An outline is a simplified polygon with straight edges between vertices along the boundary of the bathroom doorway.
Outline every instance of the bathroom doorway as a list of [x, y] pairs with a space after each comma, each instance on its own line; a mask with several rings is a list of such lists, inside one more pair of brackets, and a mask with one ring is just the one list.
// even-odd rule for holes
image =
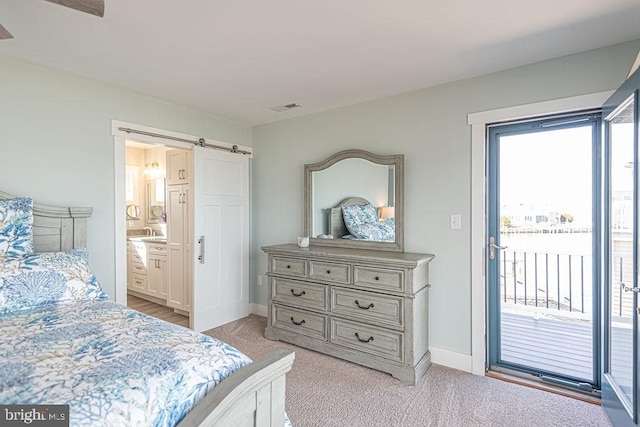
[[[168, 233], [167, 220], [167, 158], [177, 154], [187, 156], [189, 151], [167, 146], [163, 144], [152, 144], [125, 138], [125, 186], [124, 190], [126, 207], [122, 214], [126, 217], [126, 305], [141, 312], [184, 327], [189, 327], [189, 306], [185, 301], [188, 295], [185, 289], [191, 285], [187, 277], [180, 281], [180, 296], [172, 298], [170, 284], [169, 252], [167, 242]], [[173, 270], [185, 271], [186, 259], [177, 269], [175, 257]], [[173, 218], [173, 227], [182, 228], [182, 220]], [[180, 175], [184, 176], [186, 172], [180, 171]]]

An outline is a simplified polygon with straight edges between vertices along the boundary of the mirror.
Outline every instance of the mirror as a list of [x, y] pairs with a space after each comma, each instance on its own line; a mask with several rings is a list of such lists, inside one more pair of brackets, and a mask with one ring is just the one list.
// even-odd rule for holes
[[140, 215], [141, 211], [139, 206], [134, 204], [131, 204], [126, 207], [127, 220], [139, 220]]
[[147, 180], [146, 188], [147, 218], [147, 223], [155, 224], [160, 223], [164, 223], [166, 219], [165, 204], [165, 178], [158, 178], [156, 179], [151, 179]]
[[403, 226], [403, 200], [404, 158], [403, 154], [381, 156], [362, 150], [346, 150], [335, 154], [322, 162], [305, 165], [305, 218], [304, 231], [314, 245], [397, 251], [404, 251]]

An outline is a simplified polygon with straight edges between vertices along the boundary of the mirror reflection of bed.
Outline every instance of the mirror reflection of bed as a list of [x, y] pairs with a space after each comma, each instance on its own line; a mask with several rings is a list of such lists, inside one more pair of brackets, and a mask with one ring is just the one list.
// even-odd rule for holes
[[309, 236], [311, 245], [332, 246], [337, 247], [396, 251], [404, 251], [403, 206], [404, 158], [403, 154], [379, 155], [356, 148], [335, 153], [323, 161], [305, 165], [305, 235]]
[[330, 238], [356, 240], [363, 240], [383, 242], [395, 242], [395, 227], [394, 208], [390, 206], [384, 206], [377, 208], [370, 202], [366, 199], [361, 197], [351, 197], [341, 201], [339, 205], [328, 210], [327, 214], [328, 226], [328, 231], [325, 235], [315, 236], [322, 238]]

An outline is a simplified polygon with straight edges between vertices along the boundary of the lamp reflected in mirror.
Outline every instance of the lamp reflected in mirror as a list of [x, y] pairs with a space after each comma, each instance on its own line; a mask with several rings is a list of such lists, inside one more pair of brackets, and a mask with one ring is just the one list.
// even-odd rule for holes
[[381, 207], [379, 211], [379, 218], [382, 220], [386, 219], [395, 218], [395, 207], [388, 206], [386, 207]]

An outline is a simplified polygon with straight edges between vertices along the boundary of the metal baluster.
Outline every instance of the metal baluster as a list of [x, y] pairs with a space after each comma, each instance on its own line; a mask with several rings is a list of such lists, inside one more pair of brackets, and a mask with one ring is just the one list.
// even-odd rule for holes
[[513, 281], [514, 294], [513, 299], [514, 304], [517, 304], [517, 292], [516, 285], [517, 287], [516, 272], [516, 258], [517, 256], [515, 250], [513, 253], [512, 269]]
[[505, 251], [505, 256], [503, 256], [503, 267], [504, 287], [504, 294], [503, 292], [504, 297], [504, 301], [506, 304], [507, 300], [507, 283], [506, 272], [506, 253]]
[[583, 313], [585, 312], [584, 307], [584, 257], [585, 256], [581, 255], [581, 305], [582, 309], [581, 312]]
[[546, 302], [546, 308], [549, 308], [549, 260], [548, 253], [545, 253], [545, 270], [546, 281], [545, 286], [546, 292], [545, 291], [546, 298], [545, 296]]
[[535, 295], [535, 306], [538, 307], [538, 262], [537, 253], [534, 253], [534, 268], [535, 266], [534, 275], [534, 279], [535, 289], [534, 287]]
[[560, 256], [558, 253], [556, 258], [557, 268], [557, 307], [559, 311], [560, 309], [560, 303], [561, 299], [560, 292]]
[[569, 253], [568, 257], [569, 265], [568, 264], [569, 271], [568, 275], [569, 283], [569, 311], [572, 312], [572, 257]]
[[523, 251], [523, 262], [524, 276], [523, 280], [524, 286], [524, 304], [526, 307], [527, 303], [527, 253]]

